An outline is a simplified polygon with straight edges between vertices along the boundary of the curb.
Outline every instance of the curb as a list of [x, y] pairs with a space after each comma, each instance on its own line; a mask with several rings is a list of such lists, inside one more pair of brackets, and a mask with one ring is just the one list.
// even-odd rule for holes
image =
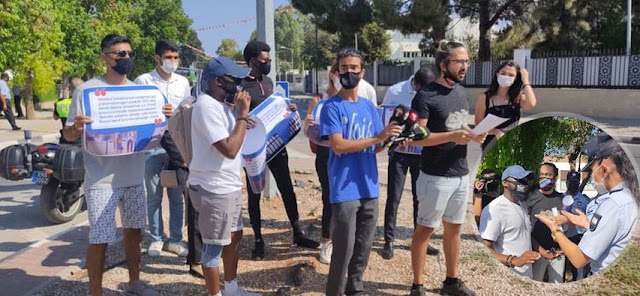
[[[51, 133], [49, 134], [41, 135], [32, 137], [31, 141], [32, 143], [36, 143], [57, 142], [59, 138], [60, 133]], [[27, 142], [23, 139], [20, 139], [16, 140], [12, 140], [0, 142], [0, 149], [13, 145], [26, 143]]]
[[623, 143], [628, 144], [640, 144], [640, 137], [634, 136], [618, 136], [618, 137]]

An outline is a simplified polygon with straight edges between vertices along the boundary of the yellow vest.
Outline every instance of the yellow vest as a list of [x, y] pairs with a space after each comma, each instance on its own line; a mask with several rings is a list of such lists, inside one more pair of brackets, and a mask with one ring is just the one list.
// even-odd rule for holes
[[68, 116], [70, 104], [71, 104], [72, 100], [71, 98], [67, 98], [57, 102], [55, 107], [56, 109], [57, 114], [58, 112], [59, 117], [63, 118], [67, 118]]

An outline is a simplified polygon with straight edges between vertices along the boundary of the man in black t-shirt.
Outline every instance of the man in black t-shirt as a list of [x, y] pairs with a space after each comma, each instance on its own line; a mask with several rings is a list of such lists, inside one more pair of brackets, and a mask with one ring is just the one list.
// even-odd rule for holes
[[414, 278], [410, 296], [426, 295], [423, 280], [426, 251], [431, 235], [442, 221], [444, 228], [443, 247], [447, 266], [446, 275], [441, 292], [445, 294], [460, 295], [476, 295], [458, 277], [457, 266], [460, 248], [460, 229], [465, 220], [466, 207], [469, 200], [469, 170], [467, 164], [467, 145], [471, 140], [481, 144], [487, 135], [472, 135], [468, 126], [469, 106], [468, 98], [463, 87], [458, 84], [465, 76], [469, 61], [468, 51], [462, 43], [442, 41], [436, 53], [437, 79], [417, 93], [411, 104], [412, 108], [418, 113], [420, 125], [427, 127], [431, 133], [427, 138], [412, 144], [424, 146], [421, 158], [421, 173], [417, 180], [418, 204], [418, 216], [411, 247]]
[[551, 232], [547, 226], [534, 216], [544, 211], [550, 211], [555, 207], [560, 212], [563, 206], [562, 200], [564, 195], [554, 190], [558, 177], [558, 168], [552, 163], [543, 163], [539, 170], [539, 181], [540, 189], [530, 193], [526, 203], [528, 214], [530, 215], [532, 228], [532, 247], [534, 251], [538, 251], [542, 257], [532, 265], [533, 279], [539, 281], [543, 281], [545, 273], [548, 273], [548, 282], [553, 283], [560, 283], [564, 282], [564, 277], [565, 259], [559, 247], [558, 243], [552, 239]]
[[[274, 85], [271, 79], [267, 75], [270, 71], [271, 65], [271, 61], [269, 53], [270, 47], [266, 43], [259, 41], [252, 41], [248, 43], [243, 52], [244, 58], [251, 70], [248, 77], [243, 80], [240, 85], [243, 89], [249, 93], [251, 97], [250, 110], [252, 110], [273, 94]], [[319, 247], [319, 243], [307, 238], [302, 230], [299, 219], [299, 214], [297, 206], [297, 199], [293, 189], [288, 163], [288, 156], [286, 148], [285, 148], [272, 158], [267, 164], [275, 179], [278, 188], [281, 194], [287, 215], [293, 228], [293, 244], [301, 247], [315, 249]], [[261, 261], [264, 257], [264, 252], [265, 244], [262, 237], [261, 230], [261, 223], [260, 200], [261, 194], [252, 192], [251, 187], [247, 185], [248, 199], [248, 208], [251, 224], [254, 231], [255, 241], [254, 249], [252, 253], [252, 259]], [[246, 184], [249, 184], [248, 177]], [[295, 105], [291, 107], [295, 109]]]

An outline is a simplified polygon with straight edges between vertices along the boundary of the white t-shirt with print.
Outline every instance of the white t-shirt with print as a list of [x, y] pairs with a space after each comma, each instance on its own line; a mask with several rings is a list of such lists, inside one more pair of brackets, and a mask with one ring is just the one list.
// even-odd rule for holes
[[234, 159], [226, 158], [213, 144], [228, 138], [235, 128], [235, 117], [227, 105], [203, 93], [193, 106], [192, 123], [192, 160], [189, 166], [190, 174], [188, 184], [197, 185], [214, 194], [228, 194], [242, 189], [243, 183], [241, 177], [241, 156], [239, 152]]

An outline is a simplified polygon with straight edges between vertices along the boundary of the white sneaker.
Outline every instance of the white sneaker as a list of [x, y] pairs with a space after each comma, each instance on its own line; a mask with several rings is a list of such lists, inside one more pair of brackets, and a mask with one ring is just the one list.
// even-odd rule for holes
[[222, 290], [222, 295], [225, 296], [261, 296], [262, 294], [257, 293], [247, 292], [244, 288], [237, 285], [235, 286], [235, 290], [234, 288], [232, 292], [231, 290], [233, 289], [226, 289], [226, 284], [225, 286]]
[[169, 242], [165, 244], [165, 249], [170, 252], [175, 254], [181, 257], [186, 257], [188, 254], [188, 249], [184, 246], [182, 242]]
[[332, 242], [329, 241], [329, 242], [322, 243], [322, 246], [321, 251], [319, 257], [319, 261], [326, 264], [329, 264], [331, 260], [332, 252]]
[[149, 256], [154, 257], [160, 256], [164, 243], [163, 241], [155, 241], [151, 243], [148, 248], [147, 253]]

